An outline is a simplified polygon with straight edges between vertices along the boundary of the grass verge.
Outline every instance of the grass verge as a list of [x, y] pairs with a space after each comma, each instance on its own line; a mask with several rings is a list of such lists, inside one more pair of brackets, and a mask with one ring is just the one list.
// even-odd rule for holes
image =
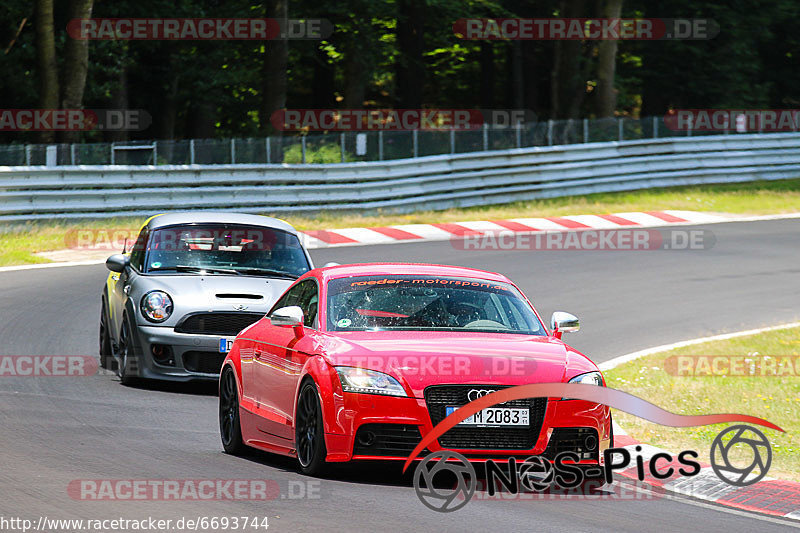
[[[315, 216], [279, 215], [299, 229], [327, 229], [439, 222], [451, 222], [581, 214], [601, 214], [618, 212], [674, 209], [751, 215], [791, 213], [800, 211], [800, 179], [778, 181], [682, 187], [599, 194], [520, 202], [490, 206], [419, 212], [407, 215], [378, 212], [368, 215], [347, 213], [325, 212]], [[31, 263], [48, 262], [34, 253], [66, 248], [65, 238], [69, 229], [123, 229], [138, 228], [143, 221], [143, 217], [110, 219], [100, 221], [40, 222], [17, 225], [0, 229], [0, 266]]]
[[[749, 336], [689, 346], [640, 358], [605, 372], [607, 385], [646, 399], [667, 410], [681, 414], [739, 413], [762, 417], [784, 429], [785, 433], [760, 427], [772, 445], [773, 461], [768, 476], [800, 482], [800, 328], [790, 328]], [[613, 416], [630, 436], [642, 442], [670, 450], [693, 449], [699, 451], [701, 461], [708, 462], [708, 451], [715, 436], [728, 425], [722, 424], [692, 428], [673, 428], [661, 426], [615, 410]]]

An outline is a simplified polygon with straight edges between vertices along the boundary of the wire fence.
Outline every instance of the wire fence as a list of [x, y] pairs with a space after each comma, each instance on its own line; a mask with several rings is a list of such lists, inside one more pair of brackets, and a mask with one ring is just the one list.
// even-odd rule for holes
[[501, 127], [485, 126], [479, 129], [459, 130], [433, 130], [338, 132], [297, 136], [275, 136], [260, 138], [137, 141], [108, 143], [54, 144], [21, 144], [0, 146], [0, 166], [119, 165], [309, 164], [326, 164], [365, 161], [381, 161], [438, 155], [532, 147], [701, 135], [717, 135], [721, 132], [678, 131], [667, 127], [663, 117], [554, 120]]

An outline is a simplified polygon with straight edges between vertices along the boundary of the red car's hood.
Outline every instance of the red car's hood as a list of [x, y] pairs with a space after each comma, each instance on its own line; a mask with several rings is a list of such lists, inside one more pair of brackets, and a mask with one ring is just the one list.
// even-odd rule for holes
[[501, 333], [425, 332], [337, 332], [335, 336], [331, 336], [326, 351], [334, 366], [357, 366], [391, 374], [412, 390], [415, 397], [422, 398], [424, 387], [437, 384], [460, 384], [515, 385], [545, 382], [562, 382], [567, 377], [598, 369], [590, 360], [553, 337]]

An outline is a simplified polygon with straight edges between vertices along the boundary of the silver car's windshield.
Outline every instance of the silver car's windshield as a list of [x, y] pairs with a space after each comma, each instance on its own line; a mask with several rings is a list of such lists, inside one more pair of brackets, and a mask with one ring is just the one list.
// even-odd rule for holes
[[333, 279], [328, 284], [328, 331], [397, 330], [487, 332], [545, 335], [545, 331], [533, 310], [514, 287], [506, 283], [467, 278], [418, 276], [361, 276]]
[[297, 278], [311, 268], [298, 238], [290, 233], [268, 227], [227, 224], [192, 224], [166, 227], [152, 230], [147, 241], [144, 271], [148, 273], [163, 272], [243, 275], [261, 275], [277, 277]]

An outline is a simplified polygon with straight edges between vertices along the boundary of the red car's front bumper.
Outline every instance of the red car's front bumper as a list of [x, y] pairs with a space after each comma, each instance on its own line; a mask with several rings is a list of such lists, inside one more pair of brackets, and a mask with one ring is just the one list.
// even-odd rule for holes
[[[339, 431], [326, 431], [325, 438], [329, 462], [344, 462], [352, 460], [405, 460], [419, 440], [414, 431], [419, 430], [419, 435], [426, 435], [434, 426], [425, 399], [383, 396], [368, 394], [344, 393], [337, 391], [341, 395], [336, 399], [335, 422], [325, 426]], [[597, 442], [592, 451], [583, 456], [581, 463], [596, 464], [602, 460], [603, 451], [610, 446], [611, 425], [610, 412], [607, 406], [581, 400], [565, 400], [549, 397], [535, 444], [531, 449], [467, 448], [447, 447], [477, 461], [499, 457], [541, 455], [554, 450], [567, 451], [571, 442], [555, 443], [566, 435], [596, 435]], [[379, 424], [383, 428], [388, 424], [397, 425], [396, 429], [371, 445], [367, 445], [369, 440], [358, 430], [367, 424]], [[441, 450], [440, 442], [436, 441], [427, 447], [432, 453]], [[565, 433], [562, 428], [572, 428], [572, 433]], [[478, 433], [481, 428], [473, 428]]]

